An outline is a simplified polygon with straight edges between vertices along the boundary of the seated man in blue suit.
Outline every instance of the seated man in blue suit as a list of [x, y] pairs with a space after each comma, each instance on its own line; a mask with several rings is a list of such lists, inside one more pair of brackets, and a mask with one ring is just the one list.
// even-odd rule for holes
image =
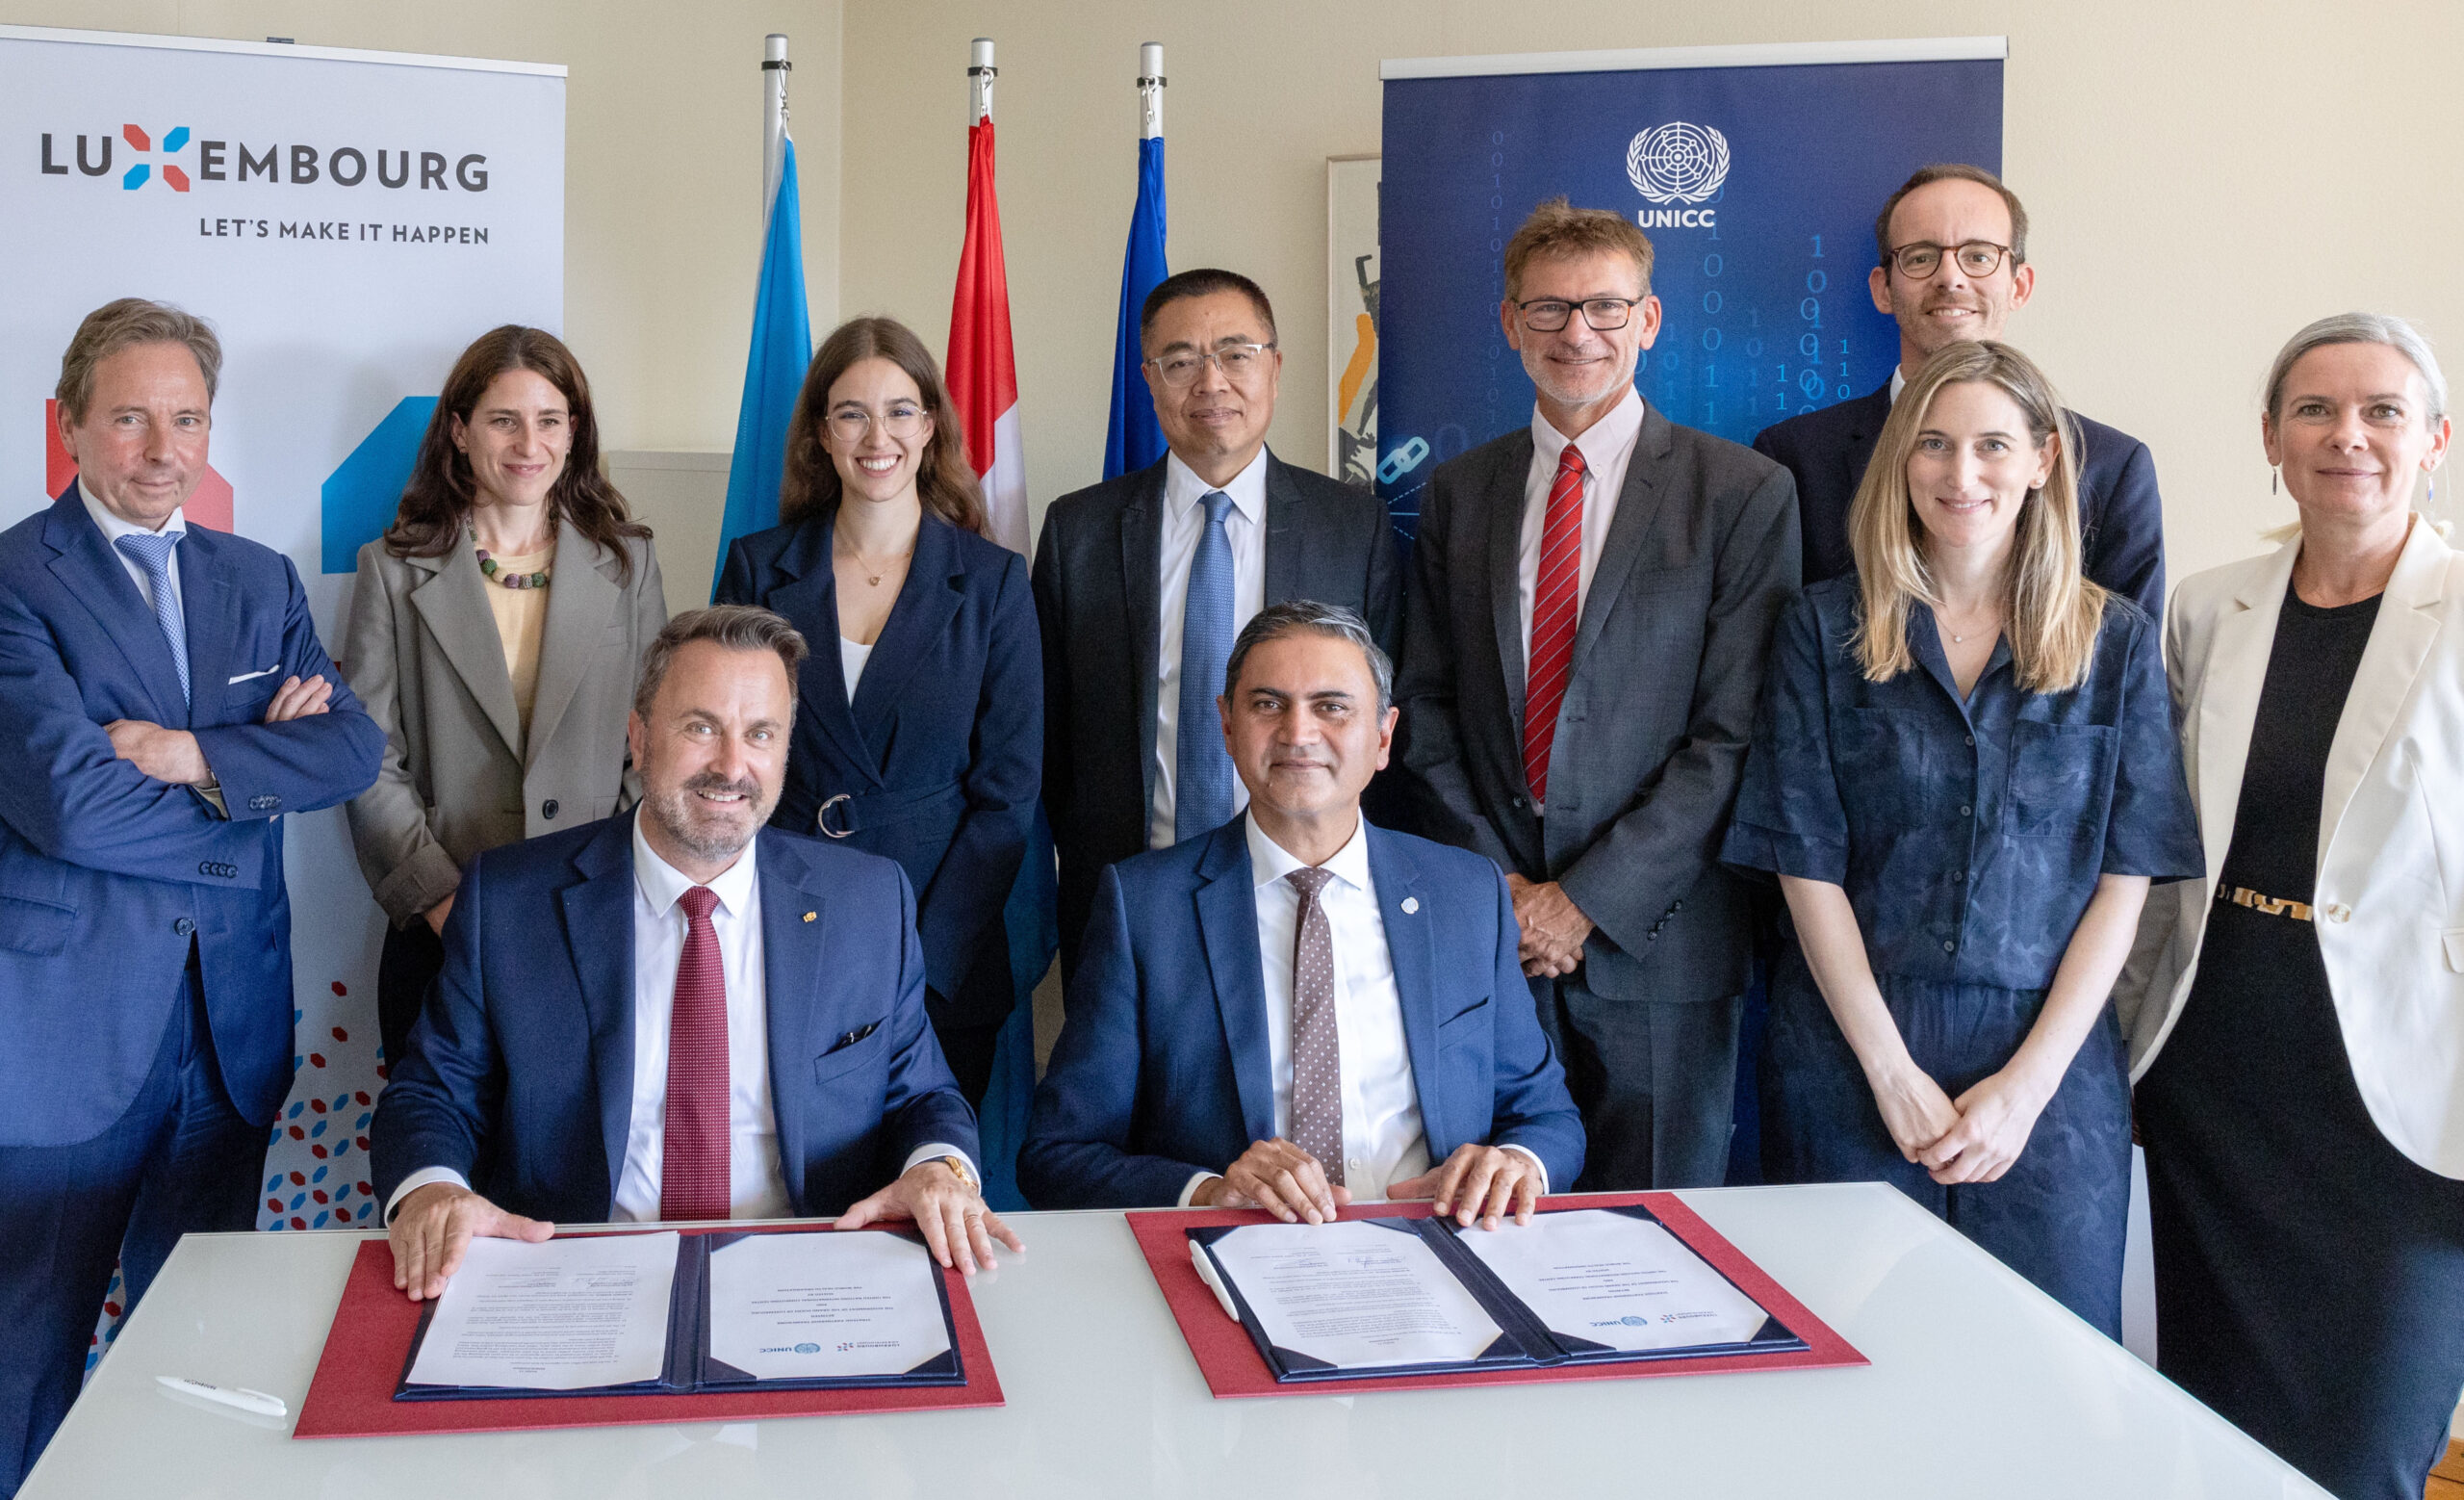
[[[1795, 478], [1800, 508], [1804, 582], [1809, 585], [1851, 571], [1848, 512], [1904, 376], [1952, 341], [2007, 339], [2006, 323], [2032, 294], [2037, 271], [2027, 257], [2028, 218], [2017, 196], [1992, 173], [1962, 163], [1921, 168], [1886, 201], [1876, 222], [1878, 263], [1868, 276], [1875, 307], [1893, 317], [1900, 330], [1900, 362], [1888, 384], [1868, 394], [1790, 418], [1759, 432], [1752, 446], [1787, 468]], [[2079, 430], [2078, 483], [2085, 574], [2108, 589], [2135, 601], [2155, 620], [2164, 618], [2162, 508], [2154, 465], [2146, 445], [2123, 432], [2072, 414]]]
[[1036, 1098], [1018, 1172], [1027, 1198], [1044, 1207], [1261, 1206], [1287, 1222], [1325, 1222], [1351, 1201], [1426, 1197], [1464, 1225], [1525, 1219], [1552, 1181], [1571, 1185], [1583, 1163], [1583, 1126], [1535, 1017], [1505, 881], [1486, 858], [1372, 826], [1360, 815], [1360, 792], [1389, 757], [1396, 721], [1389, 661], [1356, 613], [1302, 600], [1263, 608], [1238, 635], [1219, 706], [1228, 750], [1250, 797], [1247, 812], [1202, 838], [1122, 861], [1102, 873], [1059, 1042]]
[[384, 742], [320, 646], [300, 579], [281, 553], [190, 522], [183, 507], [205, 474], [221, 348], [208, 324], [177, 308], [128, 297], [85, 318], [62, 360], [56, 427], [78, 474], [48, 507], [0, 534], [0, 1495], [12, 1495], [73, 1401], [116, 1255], [135, 1305], [183, 1231], [253, 1229], [267, 1127], [291, 1089], [294, 1059], [290, 927], [279, 815], [346, 802], [374, 781]]
[[840, 1228], [911, 1217], [941, 1265], [991, 1265], [990, 1239], [1020, 1247], [978, 1195], [976, 1126], [927, 1024], [913, 893], [894, 862], [764, 826], [782, 791], [805, 642], [784, 618], [757, 607], [727, 606], [677, 615], [645, 653], [627, 733], [644, 794], [633, 812], [481, 854], [470, 864], [443, 935], [447, 959], [372, 1126], [377, 1191], [386, 1201], [397, 1284], [414, 1300], [440, 1295], [475, 1234], [545, 1240], [556, 1220], [646, 1222], [840, 1214]]

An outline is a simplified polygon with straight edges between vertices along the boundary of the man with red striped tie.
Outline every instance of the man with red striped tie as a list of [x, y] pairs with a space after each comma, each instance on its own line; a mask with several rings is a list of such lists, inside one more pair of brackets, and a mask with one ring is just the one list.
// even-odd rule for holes
[[644, 795], [633, 812], [481, 854], [470, 865], [443, 936], [448, 957], [371, 1127], [377, 1192], [385, 1198], [397, 1285], [414, 1300], [440, 1295], [474, 1235], [547, 1239], [556, 1220], [647, 1222], [839, 1215], [839, 1227], [911, 1218], [941, 1265], [990, 1266], [992, 1240], [1019, 1247], [977, 1192], [977, 1128], [927, 1022], [914, 895], [895, 862], [765, 826], [782, 789], [804, 641], [784, 618], [757, 607], [725, 606], [676, 616], [643, 656], [628, 738]]
[[1580, 1191], [1718, 1185], [1725, 1174], [1733, 1101], [1737, 1028], [1753, 945], [1749, 890], [1715, 860], [1738, 783], [1774, 627], [1800, 576], [1795, 485], [1784, 468], [1743, 447], [1671, 423], [1633, 388], [1637, 361], [1661, 327], [1648, 239], [1623, 215], [1543, 203], [1506, 245], [1502, 326], [1536, 388], [1532, 423], [1441, 464], [1425, 488], [1406, 589], [1400, 730], [1418, 833], [1486, 853], [1506, 871], [1534, 1000], [1582, 1114], [1590, 1148]]

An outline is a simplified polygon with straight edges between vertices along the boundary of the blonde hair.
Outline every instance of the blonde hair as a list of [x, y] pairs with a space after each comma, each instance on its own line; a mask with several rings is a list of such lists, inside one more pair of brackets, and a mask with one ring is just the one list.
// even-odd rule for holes
[[1970, 382], [1989, 383], [2019, 406], [2037, 449], [2056, 444], [2046, 481], [2023, 499], [2009, 567], [2006, 634], [2018, 685], [2034, 693], [2065, 691], [2085, 682], [2109, 592], [2083, 575], [2076, 474], [2078, 434], [2053, 387], [2035, 363], [2008, 345], [1986, 341], [1947, 345], [1910, 376], [1886, 422], [1850, 511], [1850, 537], [1863, 606], [1857, 654], [1867, 681], [1886, 682], [1915, 665], [1907, 641], [1910, 603], [1916, 599], [1938, 608], [1941, 602], [1923, 551], [1906, 469], [1936, 398], [1948, 385]]

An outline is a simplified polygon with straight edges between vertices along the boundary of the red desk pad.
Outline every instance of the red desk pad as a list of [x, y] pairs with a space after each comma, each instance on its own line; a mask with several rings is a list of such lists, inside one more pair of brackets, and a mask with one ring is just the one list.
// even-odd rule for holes
[[[1197, 1277], [1191, 1261], [1187, 1228], [1276, 1222], [1261, 1210], [1154, 1210], [1125, 1215], [1142, 1253], [1215, 1398], [1343, 1394], [1564, 1381], [1623, 1380], [1716, 1373], [1861, 1366], [1870, 1362], [1669, 1192], [1550, 1197], [1540, 1201], [1544, 1209], [1645, 1205], [1678, 1237], [1807, 1342], [1806, 1351], [1748, 1356], [1733, 1355], [1278, 1384], [1243, 1326], [1227, 1317], [1212, 1290]], [[1340, 1218], [1430, 1217], [1433, 1205], [1424, 1202], [1367, 1204], [1341, 1210]]]
[[[392, 1400], [416, 1334], [421, 1308], [393, 1286], [390, 1246], [381, 1238], [361, 1244], [293, 1435], [296, 1438], [349, 1437], [687, 1423], [848, 1413], [1000, 1407], [1005, 1401], [962, 1275], [943, 1270], [966, 1384], [953, 1386], [585, 1396], [398, 1402]], [[680, 1229], [681, 1234], [816, 1228], [816, 1224], [716, 1227]]]

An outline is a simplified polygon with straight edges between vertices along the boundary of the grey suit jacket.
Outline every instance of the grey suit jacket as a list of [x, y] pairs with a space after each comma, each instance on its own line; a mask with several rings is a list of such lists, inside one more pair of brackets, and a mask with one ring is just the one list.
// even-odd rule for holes
[[[1102, 867], [1146, 849], [1157, 726], [1161, 530], [1166, 460], [1055, 500], [1046, 513], [1031, 574], [1042, 638], [1045, 746], [1042, 791], [1060, 860], [1059, 916], [1064, 966], [1071, 970]], [[1388, 511], [1376, 496], [1275, 459], [1268, 456], [1264, 602], [1312, 600], [1344, 606], [1362, 614], [1382, 645], [1393, 651], [1400, 608], [1399, 559]]]
[[1517, 560], [1533, 442], [1527, 426], [1457, 456], [1436, 469], [1426, 489], [1406, 584], [1405, 644], [1397, 689], [1417, 831], [1488, 854], [1505, 869], [1534, 881], [1554, 880], [1595, 924], [1579, 979], [1594, 992], [1615, 999], [1707, 1000], [1739, 994], [1747, 983], [1752, 921], [1746, 886], [1715, 862], [1740, 779], [1775, 623], [1798, 588], [1801, 548], [1793, 481], [1784, 468], [1743, 447], [1675, 424], [1648, 405], [1608, 533], [1578, 620], [1572, 667], [1553, 743], [1546, 819], [1533, 813], [1521, 752], [1527, 670], [1522, 638]]
[[395, 926], [406, 926], [457, 889], [460, 869], [478, 852], [609, 815], [639, 798], [625, 737], [637, 662], [667, 618], [658, 565], [649, 539], [629, 540], [633, 565], [630, 583], [620, 583], [618, 563], [564, 521], [558, 535], [527, 742], [486, 592], [491, 587], [468, 546], [438, 557], [398, 558], [376, 540], [362, 547], [339, 664], [388, 741], [378, 778], [346, 810], [357, 858], [374, 897]]

